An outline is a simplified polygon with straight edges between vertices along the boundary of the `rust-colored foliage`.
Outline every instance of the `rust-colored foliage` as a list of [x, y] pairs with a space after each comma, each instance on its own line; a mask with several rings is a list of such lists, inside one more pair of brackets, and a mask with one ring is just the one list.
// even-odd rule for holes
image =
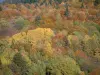
[[81, 50], [77, 50], [75, 53], [76, 56], [87, 59], [88, 58], [86, 54]]
[[97, 68], [93, 70], [89, 75], [100, 75], [100, 68]]
[[86, 17], [86, 13], [85, 12], [81, 10], [81, 11], [78, 12], [74, 11], [72, 13], [73, 16], [72, 17], [74, 21], [77, 20], [81, 21], [85, 21], [87, 16]]
[[[3, 37], [3, 36], [0, 36], [0, 38], [3, 38], [8, 35], [7, 40], [8, 38], [9, 43], [7, 42], [9, 45], [6, 49], [5, 47], [4, 49], [5, 43], [3, 47], [1, 42], [0, 46], [1, 50], [7, 49], [8, 52], [10, 49], [15, 53], [12, 55], [12, 58], [16, 58], [14, 63], [11, 58], [11, 60], [8, 67], [14, 72], [16, 72], [12, 70], [16, 70], [17, 66], [16, 64], [20, 64], [21, 66], [24, 64], [30, 66], [23, 66], [25, 68], [21, 68], [18, 73], [12, 73], [15, 75], [45, 75], [45, 69], [48, 68], [52, 71], [50, 75], [80, 75], [85, 75], [85, 73], [91, 73], [88, 75], [100, 75], [100, 68], [95, 67], [99, 67], [100, 55], [100, 47], [99, 49], [100, 41], [100, 37], [99, 32], [100, 34], [100, 27], [97, 25], [100, 24], [100, 12], [99, 8], [95, 7], [94, 8], [93, 2], [87, 2], [93, 0], [84, 0], [83, 5], [84, 8], [79, 8], [82, 6], [82, 2], [78, 2], [83, 0], [68, 0], [68, 11], [68, 15], [64, 14], [67, 12], [66, 7], [67, 7], [67, 3], [63, 2], [60, 4], [56, 2], [53, 0], [39, 0], [39, 4], [38, 2], [34, 4], [30, 3], [7, 4], [1, 5], [0, 14], [0, 18], [5, 20], [4, 22], [3, 20], [3, 25], [1, 22], [1, 30], [0, 35], [1, 33], [4, 35], [5, 31], [8, 34]], [[70, 56], [70, 57], [75, 59], [76, 63], [73, 60], [72, 63], [68, 61], [72, 60], [70, 58], [65, 56]], [[18, 63], [16, 62], [17, 57], [15, 57], [16, 53], [20, 53], [21, 54], [16, 56], [18, 56]], [[74, 73], [73, 73], [76, 69], [77, 71], [78, 72]], [[21, 55], [22, 59], [20, 59], [19, 55]], [[4, 54], [5, 58], [4, 61], [6, 58], [6, 54]], [[51, 1], [51, 4], [49, 4], [49, 1]], [[61, 57], [61, 60], [57, 57]], [[78, 64], [80, 68], [77, 68]], [[81, 67], [81, 69], [83, 71], [79, 71]], [[63, 1], [61, 0], [56, 0], [57, 1]], [[46, 2], [46, 4], [41, 4]], [[9, 25], [9, 27], [4, 25]], [[24, 71], [22, 73], [21, 69], [22, 70]], [[7, 22], [6, 24], [5, 24], [6, 20]], [[93, 21], [93, 23], [91, 22], [89, 21]], [[6, 29], [2, 28], [6, 27]], [[0, 51], [0, 55], [1, 57], [1, 53]], [[19, 68], [17, 69], [20, 69], [20, 65]], [[66, 57], [65, 58], [65, 59], [62, 58]], [[19, 62], [22, 61], [23, 60], [23, 62]], [[49, 75], [50, 74], [46, 74], [47, 75]], [[29, 0], [32, 1], [34, 0]], [[7, 59], [9, 58], [8, 56]], [[41, 72], [44, 71], [43, 73]], [[33, 73], [28, 73], [31, 72]]]
[[9, 18], [20, 15], [19, 11], [18, 11], [15, 9], [6, 9], [8, 10], [4, 10], [0, 12], [1, 15], [2, 13], [1, 17], [4, 18]]
[[41, 26], [47, 28], [54, 28], [55, 26], [55, 19], [54, 21], [52, 16], [48, 17], [43, 16], [41, 21], [39, 22], [42, 23]]
[[63, 39], [64, 37], [64, 35], [60, 33], [56, 34], [54, 38], [57, 39]]
[[98, 10], [96, 9], [91, 8], [93, 9], [88, 9], [88, 13], [91, 15], [96, 15], [98, 12]]
[[94, 21], [95, 22], [100, 25], [100, 18], [99, 18]]
[[20, 10], [22, 16], [23, 15], [27, 15], [28, 13], [28, 9], [26, 9], [22, 7]]
[[[86, 4], [88, 8], [93, 8], [94, 6], [93, 2], [87, 2]], [[93, 0], [91, 0], [91, 1], [92, 1]]]

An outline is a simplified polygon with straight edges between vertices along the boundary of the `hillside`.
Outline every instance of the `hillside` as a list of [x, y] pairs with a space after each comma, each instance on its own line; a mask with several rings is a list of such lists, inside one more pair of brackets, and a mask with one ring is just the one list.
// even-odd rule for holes
[[28, 0], [24, 3], [20, 3], [20, 0], [16, 5], [16, 2], [11, 4], [8, 3], [0, 4], [0, 75], [100, 75], [100, 4], [99, 0], [94, 0], [96, 1], [90, 0], [69, 0], [71, 1], [63, 0], [33, 0], [28, 1]]

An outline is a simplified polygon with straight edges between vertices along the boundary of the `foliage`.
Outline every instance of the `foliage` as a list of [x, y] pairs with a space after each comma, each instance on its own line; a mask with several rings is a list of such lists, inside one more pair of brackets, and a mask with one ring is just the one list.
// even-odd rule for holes
[[2, 8], [0, 4], [0, 11], [2, 11]]
[[28, 55], [27, 57], [24, 53], [22, 54], [19, 53], [15, 54], [15, 55], [13, 59], [14, 63], [18, 65], [16, 66], [22, 67], [20, 68], [24, 68], [31, 65], [31, 62], [29, 58], [28, 59]]
[[0, 20], [0, 30], [4, 30], [9, 28], [9, 22], [5, 21], [7, 20], [1, 19]]
[[6, 48], [9, 48], [8, 41], [4, 39], [0, 40], [0, 55], [4, 52]]
[[98, 68], [94, 69], [90, 74], [91, 75], [95, 75], [93, 74], [98, 75], [100, 74], [100, 69]]
[[[27, 49], [29, 53], [30, 51], [33, 52], [34, 52], [35, 49], [40, 49], [38, 48], [43, 49], [44, 49], [44, 51], [48, 53], [49, 51], [51, 55], [53, 52], [52, 51], [51, 42], [50, 44], [51, 40], [51, 39], [54, 35], [53, 31], [52, 30], [48, 28], [49, 29], [43, 28], [45, 29], [39, 28], [38, 28], [34, 30], [29, 30], [27, 34], [27, 35], [23, 32], [24, 33], [19, 33], [11, 37], [13, 38], [10, 38], [10, 42], [11, 41], [14, 39], [15, 42], [19, 42], [18, 43], [18, 47], [17, 44], [17, 43], [14, 45], [17, 46], [17, 49], [19, 46], [19, 48], [23, 46], [27, 52]], [[27, 47], [29, 46], [31, 48], [27, 48], [25, 46], [27, 45]]]
[[100, 0], [95, 0], [94, 4], [96, 5], [100, 4]]
[[62, 74], [75, 75], [76, 74], [77, 75], [81, 73], [81, 72], [78, 65], [76, 63], [73, 59], [67, 56], [56, 56], [52, 58], [47, 58], [49, 59], [45, 58], [45, 55], [44, 55], [39, 52], [37, 52], [36, 54], [35, 52], [35, 56], [31, 59], [33, 59], [33, 61], [35, 61], [33, 65], [34, 73], [41, 74], [41, 75], [50, 74], [52, 75], [57, 74], [57, 75], [60, 74], [61, 75]]
[[[6, 4], [2, 5], [2, 11], [0, 11], [0, 33], [4, 34], [4, 32], [14, 32], [14, 31], [19, 32], [13, 35], [8, 38], [4, 39], [0, 39], [0, 75], [84, 75], [93, 74], [96, 72], [92, 72], [100, 63], [100, 38], [99, 11], [98, 6], [93, 7], [93, 3], [92, 0], [79, 0], [69, 0], [68, 2], [68, 6], [67, 8], [66, 3], [68, 1], [62, 0], [39, 0], [41, 1], [35, 0], [29, 0], [32, 2], [36, 2], [32, 4], [28, 4], [31, 3], [27, 0], [30, 3], [22, 4]], [[80, 8], [82, 4], [83, 6], [84, 4], [84, 8]]]
[[14, 9], [16, 9], [18, 7], [14, 4], [8, 4], [8, 7]]
[[48, 66], [47, 67], [48, 73], [49, 71], [51, 75], [55, 74], [58, 75], [63, 75], [61, 74], [68, 75], [66, 74], [71, 75], [79, 75], [81, 71], [80, 70], [78, 66], [75, 61], [71, 58], [66, 56], [65, 57], [59, 56], [61, 57], [57, 57], [55, 58], [50, 60]]
[[15, 24], [16, 23], [14, 27], [18, 30], [22, 30], [23, 29], [31, 23], [29, 21], [24, 19], [25, 18], [20, 17], [19, 18], [15, 20]]
[[24, 55], [24, 51], [23, 53], [16, 53], [13, 59], [13, 62], [19, 67], [21, 75], [27, 75], [30, 74], [26, 72], [28, 72], [28, 68], [30, 68], [31, 64], [31, 60], [29, 58], [25, 53]]
[[6, 66], [3, 70], [3, 75], [13, 75], [12, 71], [10, 71], [12, 70], [7, 67]]

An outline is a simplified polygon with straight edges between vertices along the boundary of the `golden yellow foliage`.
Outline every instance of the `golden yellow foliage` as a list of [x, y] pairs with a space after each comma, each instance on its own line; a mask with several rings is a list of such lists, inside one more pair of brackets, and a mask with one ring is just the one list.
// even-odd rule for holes
[[85, 75], [85, 73], [83, 71], [79, 74], [81, 75]]
[[14, 35], [9, 39], [10, 41], [11, 42], [14, 38], [15, 42], [16, 42], [26, 37], [26, 36], [25, 32], [21, 32], [23, 33], [19, 33]]
[[[44, 50], [44, 52], [48, 55], [50, 54], [50, 55], [54, 52], [52, 51], [52, 47], [51, 47], [51, 37], [54, 36], [54, 34], [53, 31], [50, 28], [38, 28], [34, 30], [30, 30], [28, 31], [27, 35], [25, 34], [25, 32], [22, 32], [14, 35], [8, 40], [11, 42], [14, 40], [16, 43], [17, 41], [21, 41], [24, 42], [24, 38], [28, 38], [31, 42], [32, 43], [32, 46], [33, 48], [41, 48], [42, 47], [43, 50]], [[38, 43], [40, 43], [38, 44]], [[25, 39], [26, 40], [26, 39]], [[41, 44], [42, 43], [42, 44]], [[42, 45], [42, 46], [41, 45]], [[40, 47], [41, 46], [41, 47]]]
[[88, 35], [85, 35], [83, 40], [86, 41], [87, 41], [92, 38]]
[[18, 7], [14, 4], [8, 4], [8, 8], [15, 9]]
[[82, 3], [80, 2], [79, 2], [75, 1], [77, 2], [72, 2], [71, 4], [73, 7], [80, 8]]
[[44, 48], [45, 46], [44, 50], [47, 56], [48, 54], [49, 56], [53, 54], [53, 49], [50, 42], [45, 42], [45, 44]]

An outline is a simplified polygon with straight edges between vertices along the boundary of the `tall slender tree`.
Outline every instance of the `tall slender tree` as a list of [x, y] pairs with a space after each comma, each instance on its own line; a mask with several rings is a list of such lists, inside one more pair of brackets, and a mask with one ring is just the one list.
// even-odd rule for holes
[[68, 18], [69, 14], [69, 8], [68, 10], [69, 7], [68, 0], [63, 1], [65, 2], [65, 9], [66, 7], [65, 16], [67, 16]]

